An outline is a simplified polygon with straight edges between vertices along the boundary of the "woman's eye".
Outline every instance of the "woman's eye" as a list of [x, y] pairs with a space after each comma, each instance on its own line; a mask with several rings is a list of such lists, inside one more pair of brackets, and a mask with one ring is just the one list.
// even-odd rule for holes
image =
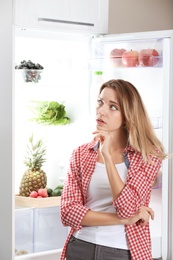
[[104, 102], [100, 99], [98, 99], [97, 102], [98, 105], [100, 105]]
[[112, 105], [110, 106], [111, 110], [118, 110], [116, 106], [114, 105]]

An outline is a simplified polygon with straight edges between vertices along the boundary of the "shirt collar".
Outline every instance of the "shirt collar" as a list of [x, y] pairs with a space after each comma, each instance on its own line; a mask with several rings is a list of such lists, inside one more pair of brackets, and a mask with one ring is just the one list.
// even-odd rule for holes
[[92, 149], [90, 150], [94, 149], [92, 150], [97, 151], [99, 147], [99, 141], [94, 141], [94, 140], [90, 142], [89, 145], [88, 149]]
[[[94, 151], [97, 151], [99, 147], [99, 141], [92, 141], [89, 146], [89, 149], [94, 149]], [[123, 153], [134, 152], [136, 151], [128, 144], [125, 148]]]
[[[125, 148], [123, 153], [124, 159], [125, 164], [127, 168], [128, 169], [130, 165], [129, 158], [128, 160], [127, 154], [130, 152], [135, 152], [133, 148], [128, 144]], [[99, 141], [92, 141], [89, 146], [89, 149], [94, 149], [92, 150], [97, 151], [99, 147]]]

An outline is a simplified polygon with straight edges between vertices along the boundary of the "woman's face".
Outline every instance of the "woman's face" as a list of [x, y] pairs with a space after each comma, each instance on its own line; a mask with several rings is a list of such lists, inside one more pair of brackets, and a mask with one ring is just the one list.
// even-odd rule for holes
[[98, 130], [104, 130], [109, 132], [118, 131], [122, 130], [123, 125], [123, 119], [118, 102], [117, 97], [116, 91], [111, 88], [107, 88], [107, 87], [103, 89], [99, 96], [97, 100], [96, 115], [96, 121], [97, 125], [96, 125]]

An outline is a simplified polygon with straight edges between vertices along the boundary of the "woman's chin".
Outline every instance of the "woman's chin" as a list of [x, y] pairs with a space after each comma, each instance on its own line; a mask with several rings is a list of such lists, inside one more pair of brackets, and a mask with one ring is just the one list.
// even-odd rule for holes
[[100, 124], [97, 124], [96, 127], [97, 130], [105, 130], [104, 126]]

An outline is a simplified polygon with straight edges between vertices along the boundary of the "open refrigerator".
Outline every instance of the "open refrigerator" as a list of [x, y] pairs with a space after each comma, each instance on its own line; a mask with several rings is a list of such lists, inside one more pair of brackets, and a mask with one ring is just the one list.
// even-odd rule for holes
[[[25, 81], [20, 70], [15, 70], [15, 88], [14, 92], [15, 122], [15, 131], [14, 135], [15, 151], [15, 188], [17, 193], [24, 167], [22, 163], [25, 149], [29, 135], [33, 132], [37, 136], [46, 138], [47, 145], [47, 161], [45, 165], [45, 169], [48, 174], [48, 186], [53, 185], [57, 179], [62, 182], [65, 179], [66, 169], [71, 152], [78, 145], [86, 141], [90, 141], [92, 137], [92, 132], [94, 129], [94, 114], [95, 94], [98, 90], [99, 84], [110, 79], [123, 79], [129, 81], [136, 86], [142, 97], [156, 132], [168, 153], [172, 153], [173, 147], [173, 138], [171, 134], [173, 130], [173, 124], [171, 119], [173, 108], [173, 31], [164, 31], [114, 35], [92, 35], [57, 32], [16, 29], [15, 44], [15, 62], [18, 63], [23, 59], [41, 62], [44, 66], [40, 81], [36, 83]], [[172, 160], [171, 158], [164, 161], [160, 172], [153, 186], [150, 206], [155, 210], [155, 220], [150, 222], [151, 230], [153, 258], [166, 260], [170, 260], [172, 255], [172, 218], [171, 206], [172, 200]], [[61, 102], [66, 105], [67, 114], [71, 119], [71, 124], [63, 126], [42, 126], [28, 120], [31, 116], [30, 112], [28, 108], [31, 100], [51, 101], [56, 100]], [[153, 57], [150, 66], [143, 66], [139, 64], [133, 67], [128, 67], [118, 64], [121, 58], [110, 59], [110, 54], [113, 49], [119, 49], [134, 50], [139, 52], [143, 49], [156, 49], [160, 55], [157, 58]], [[42, 250], [38, 253], [31, 252], [27, 255], [22, 257], [16, 257], [16, 259], [42, 259], [49, 256], [49, 259], [57, 259], [61, 248], [56, 248], [49, 250]]]

